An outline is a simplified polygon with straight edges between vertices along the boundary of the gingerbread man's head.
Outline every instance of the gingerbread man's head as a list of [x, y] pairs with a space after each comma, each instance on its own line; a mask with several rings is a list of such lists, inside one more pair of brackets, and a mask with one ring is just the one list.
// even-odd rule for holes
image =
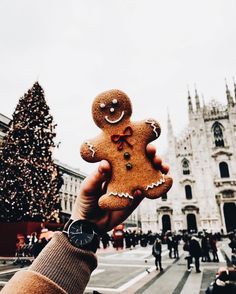
[[92, 106], [92, 110], [93, 118], [97, 126], [102, 129], [106, 128], [110, 128], [112, 126], [120, 124], [128, 120], [132, 113], [132, 107], [131, 102], [128, 96], [123, 92], [119, 90], [111, 90], [102, 93], [97, 96], [94, 101]]

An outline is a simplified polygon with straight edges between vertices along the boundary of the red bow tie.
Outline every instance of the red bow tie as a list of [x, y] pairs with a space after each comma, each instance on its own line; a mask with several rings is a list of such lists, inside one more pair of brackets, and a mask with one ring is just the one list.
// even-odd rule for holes
[[123, 149], [123, 146], [125, 142], [129, 147], [133, 148], [132, 144], [127, 141], [127, 138], [131, 136], [132, 136], [133, 132], [132, 128], [129, 125], [128, 128], [127, 126], [122, 134], [113, 135], [112, 134], [111, 139], [114, 143], [118, 143], [117, 149], [119, 150], [119, 151]]

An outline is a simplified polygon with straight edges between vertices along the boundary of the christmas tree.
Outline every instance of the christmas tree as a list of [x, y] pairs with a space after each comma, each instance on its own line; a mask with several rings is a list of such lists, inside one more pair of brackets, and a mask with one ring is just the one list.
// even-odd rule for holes
[[44, 92], [37, 81], [28, 92], [21, 97], [13, 115], [8, 132], [4, 138], [0, 163], [0, 221], [5, 222], [28, 221], [56, 221], [54, 216], [58, 214], [60, 208], [59, 199], [59, 190], [62, 184], [62, 178], [57, 166], [53, 163], [52, 156], [52, 150], [55, 145], [53, 141], [55, 136], [55, 125], [53, 125], [53, 118], [50, 114], [44, 96]]

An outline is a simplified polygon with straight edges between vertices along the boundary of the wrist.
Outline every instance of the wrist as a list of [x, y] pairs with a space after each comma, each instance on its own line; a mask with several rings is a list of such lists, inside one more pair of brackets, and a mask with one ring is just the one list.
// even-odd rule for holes
[[67, 237], [70, 243], [76, 248], [95, 252], [99, 246], [99, 231], [95, 223], [89, 221], [85, 219], [80, 219], [74, 220], [71, 218], [65, 225], [63, 231], [63, 232]]

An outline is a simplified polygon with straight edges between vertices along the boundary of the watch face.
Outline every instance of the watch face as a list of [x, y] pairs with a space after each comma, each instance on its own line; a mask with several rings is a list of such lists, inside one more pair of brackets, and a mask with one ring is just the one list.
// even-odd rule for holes
[[92, 241], [94, 237], [94, 232], [92, 228], [91, 229], [91, 224], [87, 222], [84, 220], [78, 220], [74, 222], [69, 226], [68, 232], [69, 238], [71, 243], [77, 247], [82, 247], [87, 245], [92, 242]]

